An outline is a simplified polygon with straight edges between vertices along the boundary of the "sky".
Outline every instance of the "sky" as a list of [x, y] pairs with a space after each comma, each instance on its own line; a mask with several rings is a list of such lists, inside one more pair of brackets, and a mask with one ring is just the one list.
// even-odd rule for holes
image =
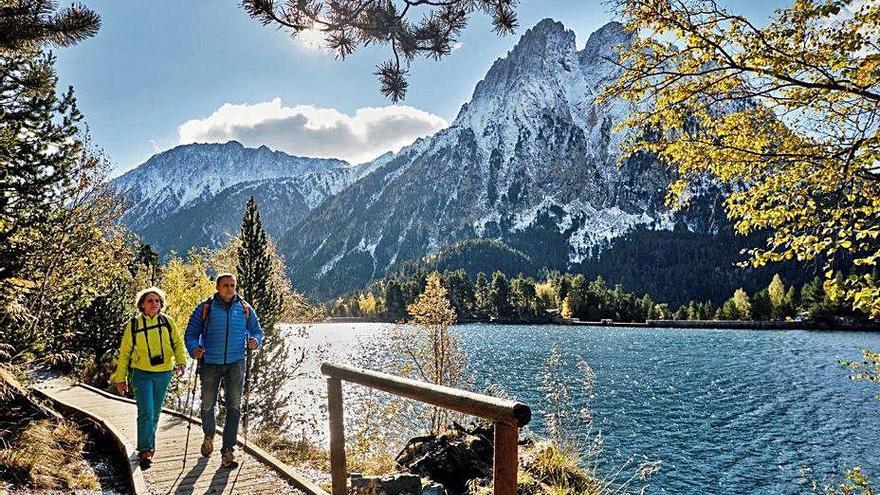
[[[417, 59], [410, 68], [410, 87], [405, 101], [395, 106], [380, 94], [374, 66], [391, 55], [387, 47], [364, 47], [343, 61], [320, 49], [317, 38], [292, 39], [287, 32], [267, 27], [250, 18], [235, 0], [80, 0], [102, 16], [102, 28], [96, 36], [77, 45], [57, 50], [59, 87], [73, 86], [93, 144], [108, 156], [115, 176], [140, 164], [156, 153], [191, 142], [222, 142], [235, 139], [250, 147], [265, 145], [294, 155], [341, 158], [357, 164], [406, 145], [421, 136], [432, 134], [450, 123], [494, 61], [507, 53], [525, 31], [545, 17], [554, 18], [576, 33], [578, 49], [582, 48], [589, 34], [614, 18], [606, 2], [589, 0], [523, 0], [518, 7], [519, 27], [514, 35], [498, 36], [491, 31], [491, 20], [481, 12], [473, 15], [454, 52], [440, 61]], [[726, 3], [732, 10], [760, 20], [787, 3], [781, 0], [732, 0]]]

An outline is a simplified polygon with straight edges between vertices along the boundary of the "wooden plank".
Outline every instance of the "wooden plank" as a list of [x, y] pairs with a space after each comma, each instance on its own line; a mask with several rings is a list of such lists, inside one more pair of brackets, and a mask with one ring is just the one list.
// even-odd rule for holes
[[247, 452], [258, 458], [263, 462], [271, 466], [276, 471], [278, 475], [285, 479], [299, 489], [313, 495], [328, 495], [322, 488], [273, 456], [256, 445], [248, 444], [246, 447]]
[[[216, 489], [230, 487], [235, 480], [237, 470], [214, 470], [216, 471], [207, 472], [195, 479], [187, 478], [178, 483], [167, 483], [162, 486], [163, 492], [170, 489], [181, 490], [198, 490], [212, 488]], [[245, 472], [240, 475], [236, 484], [237, 489], [247, 482], [253, 480], [266, 480], [266, 482], [271, 482], [271, 474], [266, 472]], [[284, 482], [276, 477], [276, 481]]]
[[[53, 400], [63, 395], [67, 397], [56, 402], [72, 403], [71, 408], [93, 417], [101, 417], [118, 442], [126, 443], [131, 454], [127, 454], [130, 462], [130, 469], [140, 481], [141, 486], [135, 493], [149, 493], [145, 479], [150, 481], [149, 473], [158, 473], [158, 468], [182, 466], [183, 454], [187, 424], [193, 424], [186, 467], [187, 472], [197, 465], [201, 457], [198, 450], [202, 437], [199, 419], [165, 408], [157, 430], [157, 453], [152, 468], [144, 473], [139, 470], [131, 441], [136, 435], [136, 405], [134, 401], [84, 384], [70, 384], [58, 378], [41, 387], [49, 392], [45, 395]], [[282, 463], [278, 459], [254, 445], [244, 445], [239, 438], [238, 444], [243, 450], [237, 457], [247, 471], [241, 473], [235, 493], [244, 493], [242, 489], [253, 486], [274, 494], [293, 493], [300, 489], [312, 495], [328, 495], [322, 489], [300, 474]], [[219, 451], [200, 468], [210, 472], [201, 474], [214, 478], [219, 468]], [[203, 481], [197, 480], [188, 488], [177, 493], [193, 493], [193, 485], [200, 491]], [[242, 484], [245, 476], [254, 476], [253, 480], [267, 480], [261, 483]], [[161, 481], [160, 485], [171, 485], [178, 473], [169, 480]], [[208, 490], [221, 488], [219, 484], [211, 485], [203, 485]], [[228, 481], [223, 490], [230, 490], [233, 481]], [[218, 428], [217, 435], [222, 437], [222, 429]], [[259, 477], [247, 472], [262, 473]], [[104, 417], [98, 413], [109, 415], [112, 419]], [[157, 486], [151, 481], [149, 485]]]
[[322, 374], [341, 380], [362, 385], [430, 404], [491, 420], [512, 423], [519, 427], [526, 425], [531, 420], [531, 411], [528, 405], [512, 401], [466, 391], [449, 387], [441, 386], [388, 374], [344, 365], [324, 362], [321, 366]]
[[[207, 476], [211, 476], [218, 471], [226, 468], [221, 468], [219, 462], [214, 466], [203, 464], [195, 464], [181, 471], [179, 462], [174, 468], [159, 470], [155, 470], [155, 465], [145, 472], [145, 478], [152, 483], [161, 484], [169, 484], [176, 481], [185, 482], [190, 482]], [[246, 462], [241, 467], [243, 470], [241, 476], [261, 474], [271, 474], [271, 471], [261, 466], [253, 466]], [[233, 473], [238, 473], [239, 468], [232, 470]]]

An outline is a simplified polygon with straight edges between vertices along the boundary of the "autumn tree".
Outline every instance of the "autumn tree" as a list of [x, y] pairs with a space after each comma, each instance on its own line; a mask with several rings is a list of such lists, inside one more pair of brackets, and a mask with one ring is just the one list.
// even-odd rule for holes
[[775, 274], [768, 287], [768, 294], [772, 309], [772, 317], [775, 319], [780, 319], [785, 316], [786, 308], [786, 292], [785, 287], [779, 275]]
[[[400, 352], [407, 358], [402, 371], [407, 375], [435, 384], [452, 387], [459, 387], [463, 385], [465, 368], [467, 360], [458, 340], [449, 330], [457, 317], [447, 297], [447, 292], [441, 282], [441, 277], [436, 271], [428, 276], [425, 289], [407, 309], [410, 316], [410, 325], [401, 327], [394, 336], [394, 340]], [[448, 411], [435, 407], [429, 410], [429, 425], [431, 433], [436, 434], [447, 425]]]
[[639, 105], [620, 127], [628, 134], [627, 153], [651, 152], [675, 168], [679, 176], [669, 190], [670, 205], [685, 205], [693, 186], [708, 178], [734, 186], [726, 201], [727, 212], [741, 234], [769, 232], [765, 246], [750, 251], [750, 262], [756, 266], [791, 259], [824, 262], [827, 279], [832, 281], [838, 260], [848, 258], [855, 264], [843, 286], [854, 306], [880, 317], [880, 289], [870, 273], [880, 257], [880, 179], [876, 165], [880, 144], [877, 121], [880, 116], [880, 55], [875, 32], [880, 16], [880, 3], [848, 0], [800, 0], [779, 11], [763, 26], [710, 0], [618, 0], [617, 7], [629, 31], [643, 35], [621, 53], [622, 76], [604, 90], [604, 98], [621, 97]]
[[747, 320], [751, 318], [752, 308], [752, 304], [748, 295], [742, 288], [736, 290], [732, 298], [736, 311], [737, 319], [743, 320]]
[[0, 2], [0, 173], [0, 346], [13, 351], [4, 353], [11, 359], [33, 356], [72, 363], [85, 356], [77, 354], [78, 337], [85, 336], [76, 315], [99, 314], [118, 304], [90, 304], [98, 297], [111, 297], [119, 292], [113, 290], [114, 281], [124, 274], [129, 250], [113, 223], [118, 210], [103, 184], [106, 160], [89, 147], [88, 138], [80, 127], [82, 119], [72, 89], [59, 90], [54, 56], [42, 50], [48, 46], [68, 46], [96, 34], [101, 20], [92, 10], [76, 5], [57, 11], [55, 3], [47, 0]]

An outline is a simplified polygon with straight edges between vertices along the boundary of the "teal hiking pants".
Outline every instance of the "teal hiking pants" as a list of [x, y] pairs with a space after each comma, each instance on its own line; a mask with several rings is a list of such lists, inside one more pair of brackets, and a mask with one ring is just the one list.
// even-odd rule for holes
[[155, 434], [166, 392], [172, 375], [172, 371], [162, 372], [153, 372], [131, 369], [131, 384], [137, 407], [137, 451], [142, 452], [146, 450], [155, 450]]

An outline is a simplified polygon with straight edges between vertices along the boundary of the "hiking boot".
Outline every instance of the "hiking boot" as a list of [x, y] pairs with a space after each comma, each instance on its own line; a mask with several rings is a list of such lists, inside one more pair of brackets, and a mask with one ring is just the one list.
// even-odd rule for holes
[[214, 435], [205, 435], [200, 451], [202, 456], [209, 457], [213, 451], [214, 446], [213, 445], [213, 441]]
[[231, 469], [235, 469], [239, 464], [234, 460], [234, 455], [233, 448], [227, 448], [221, 450], [222, 454], [221, 459], [221, 464], [223, 468]]
[[138, 461], [140, 469], [143, 470], [150, 469], [153, 455], [153, 451], [149, 450], [146, 450], [138, 453]]

